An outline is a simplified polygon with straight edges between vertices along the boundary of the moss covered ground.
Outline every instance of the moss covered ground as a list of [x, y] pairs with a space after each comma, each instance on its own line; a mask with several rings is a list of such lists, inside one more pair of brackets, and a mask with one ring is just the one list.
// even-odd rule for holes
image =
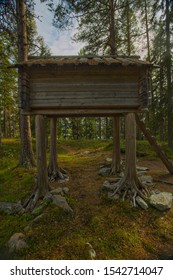
[[[35, 216], [40, 214], [39, 212], [13, 216], [0, 213], [0, 249], [1, 253], [0, 258], [33, 259], [90, 259], [89, 250], [87, 243], [90, 242], [96, 253], [96, 259], [158, 259], [173, 258], [173, 209], [166, 212], [160, 212], [153, 208], [149, 208], [146, 212], [139, 207], [133, 208], [126, 202], [118, 201], [114, 202], [107, 199], [100, 187], [105, 179], [97, 174], [98, 170], [101, 165], [106, 163], [106, 159], [111, 157], [112, 145], [110, 141], [90, 140], [82, 140], [74, 141], [60, 141], [58, 144], [59, 156], [58, 155], [60, 166], [67, 170], [70, 177], [69, 181], [62, 184], [58, 183], [52, 183], [52, 189], [61, 186], [66, 186], [70, 189], [67, 199], [74, 212], [73, 216], [65, 213], [60, 209], [52, 205], [48, 205], [44, 210], [44, 214], [42, 218], [34, 221]], [[30, 195], [34, 186], [34, 177], [36, 169], [27, 170], [19, 167], [15, 168], [18, 162], [20, 146], [19, 140], [13, 139], [3, 139], [2, 149], [0, 153], [0, 201], [24, 202], [26, 198]], [[137, 145], [137, 151], [142, 153], [142, 157], [138, 157], [138, 165], [144, 166], [149, 168], [148, 174], [152, 175], [154, 179], [161, 178], [173, 182], [172, 178], [152, 150], [146, 141], [140, 141]], [[26, 234], [27, 238], [28, 248], [19, 254], [9, 255], [6, 252], [6, 244], [12, 234], [17, 232], [21, 232]], [[163, 190], [173, 192], [173, 187], [159, 183], [155, 183], [157, 188]], [[169, 157], [173, 159], [173, 153], [163, 144]], [[122, 159], [124, 156], [124, 144], [122, 141]], [[27, 231], [23, 230], [29, 225]], [[142, 152], [146, 152], [144, 157]]]

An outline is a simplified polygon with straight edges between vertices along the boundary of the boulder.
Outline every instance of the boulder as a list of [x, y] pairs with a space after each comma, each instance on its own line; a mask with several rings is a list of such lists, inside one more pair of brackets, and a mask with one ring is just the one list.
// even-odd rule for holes
[[23, 205], [22, 207], [21, 202], [16, 203], [12, 202], [0, 202], [0, 211], [1, 211], [7, 214], [11, 215], [20, 214], [18, 213], [22, 213], [24, 212]]
[[98, 175], [105, 177], [103, 176], [109, 176], [111, 172], [111, 167], [103, 167], [99, 170]]
[[153, 194], [151, 195], [149, 200], [151, 205], [155, 207], [157, 209], [161, 211], [169, 210], [171, 208], [173, 197], [171, 193], [165, 192], [159, 192], [161, 193]]
[[146, 210], [148, 209], [148, 204], [139, 196], [137, 196], [136, 199], [137, 204], [143, 209]]
[[54, 204], [61, 208], [66, 212], [69, 213], [73, 213], [73, 210], [72, 209], [68, 204], [65, 198], [66, 197], [64, 197], [60, 195], [53, 195], [53, 204]]
[[9, 251], [9, 253], [18, 252], [26, 248], [27, 248], [26, 237], [23, 233], [16, 233], [12, 235], [7, 244]]

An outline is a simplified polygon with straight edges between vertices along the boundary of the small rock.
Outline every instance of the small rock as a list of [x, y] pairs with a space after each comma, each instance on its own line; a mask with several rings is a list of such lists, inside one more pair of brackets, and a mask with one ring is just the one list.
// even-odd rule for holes
[[92, 152], [90, 151], [84, 151], [83, 154], [86, 155], [90, 154]]
[[140, 183], [147, 184], [153, 184], [153, 178], [150, 176], [142, 175], [144, 176], [139, 177], [139, 180], [142, 182]]
[[53, 199], [52, 193], [51, 192], [47, 192], [44, 198], [44, 199], [47, 203], [51, 203]]
[[165, 192], [161, 192], [157, 194], [152, 194], [150, 197], [150, 204], [156, 208], [157, 209], [161, 211], [169, 210], [171, 208], [173, 197], [171, 193]]
[[106, 158], [107, 163], [108, 162], [112, 162], [112, 158]]
[[148, 204], [139, 196], [137, 196], [136, 199], [136, 201], [141, 208], [145, 210], [148, 209]]
[[9, 249], [9, 253], [13, 253], [13, 252], [17, 251], [17, 252], [22, 250], [26, 248], [27, 248], [27, 244], [25, 240], [26, 240], [26, 236], [24, 234], [20, 233], [17, 233], [13, 234], [11, 238], [9, 240], [7, 244]]
[[105, 189], [110, 191], [114, 191], [115, 187], [115, 184], [112, 184], [106, 180], [103, 184], [102, 187], [103, 190], [105, 190]]
[[24, 227], [24, 231], [26, 232], [30, 230], [32, 228], [30, 227], [32, 226], [28, 225]]
[[61, 194], [62, 196], [63, 192], [63, 188], [62, 187], [58, 187], [58, 188], [52, 190], [49, 192], [53, 195], [56, 195]]
[[57, 205], [58, 206], [64, 210], [65, 212], [69, 213], [73, 213], [73, 210], [72, 209], [68, 204], [65, 198], [66, 197], [64, 197], [60, 195], [53, 195], [53, 204]]
[[108, 194], [108, 198], [112, 200], [117, 200], [121, 197], [117, 194], [113, 195], [112, 194], [110, 191]]
[[103, 176], [109, 176], [111, 172], [111, 167], [103, 167], [99, 170], [98, 175]]
[[159, 194], [160, 192], [161, 191], [157, 189], [153, 189], [151, 192], [151, 194]]
[[96, 257], [96, 253], [92, 245], [88, 242], [85, 244], [88, 245], [89, 249], [89, 251], [88, 251], [91, 258], [93, 261]]
[[66, 194], [69, 192], [69, 188], [68, 187], [64, 187], [63, 189], [63, 193]]
[[137, 166], [136, 169], [138, 171], [148, 171], [149, 169], [150, 168], [139, 166]]
[[63, 183], [69, 181], [69, 177], [65, 176], [67, 177], [65, 177], [62, 179], [58, 179], [58, 183]]

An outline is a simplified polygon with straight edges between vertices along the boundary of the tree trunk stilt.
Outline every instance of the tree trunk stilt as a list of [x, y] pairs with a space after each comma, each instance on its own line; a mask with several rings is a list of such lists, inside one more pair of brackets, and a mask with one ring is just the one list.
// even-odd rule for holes
[[125, 124], [126, 140], [125, 139], [126, 147], [126, 155], [125, 172], [124, 177], [117, 183], [113, 186], [115, 187], [113, 192], [112, 195], [119, 194], [122, 199], [124, 200], [126, 196], [130, 198], [133, 205], [134, 206], [136, 206], [136, 196], [138, 195], [144, 199], [146, 199], [148, 194], [148, 192], [145, 185], [140, 182], [137, 176], [136, 169], [136, 129], [135, 114], [133, 113], [128, 113], [126, 116], [125, 120]]
[[47, 172], [46, 153], [46, 148], [45, 129], [45, 125], [44, 116], [40, 115], [38, 115], [37, 114], [35, 123], [36, 125], [36, 147], [37, 167], [37, 179], [35, 188], [31, 196], [24, 206], [26, 209], [26, 211], [32, 211], [36, 204], [38, 200], [43, 198], [49, 191], [48, 177]]
[[48, 176], [50, 180], [56, 180], [61, 179], [59, 180], [64, 180], [68, 178], [65, 171], [59, 167], [57, 159], [57, 118], [53, 118], [53, 116], [50, 120], [50, 156], [48, 168]]
[[111, 174], [116, 174], [120, 173], [121, 169], [120, 163], [121, 159], [120, 144], [120, 118], [118, 117], [114, 117], [113, 120], [113, 154], [112, 165], [112, 169]]

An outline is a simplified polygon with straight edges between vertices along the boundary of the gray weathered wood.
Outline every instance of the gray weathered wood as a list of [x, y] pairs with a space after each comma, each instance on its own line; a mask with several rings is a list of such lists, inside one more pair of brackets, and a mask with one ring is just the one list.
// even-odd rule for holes
[[45, 125], [44, 116], [42, 115], [36, 115], [35, 124], [36, 122], [36, 146], [37, 166], [37, 185], [39, 192], [39, 197], [43, 196], [47, 193], [49, 188], [48, 181], [47, 163], [46, 160], [46, 146], [45, 129]]

